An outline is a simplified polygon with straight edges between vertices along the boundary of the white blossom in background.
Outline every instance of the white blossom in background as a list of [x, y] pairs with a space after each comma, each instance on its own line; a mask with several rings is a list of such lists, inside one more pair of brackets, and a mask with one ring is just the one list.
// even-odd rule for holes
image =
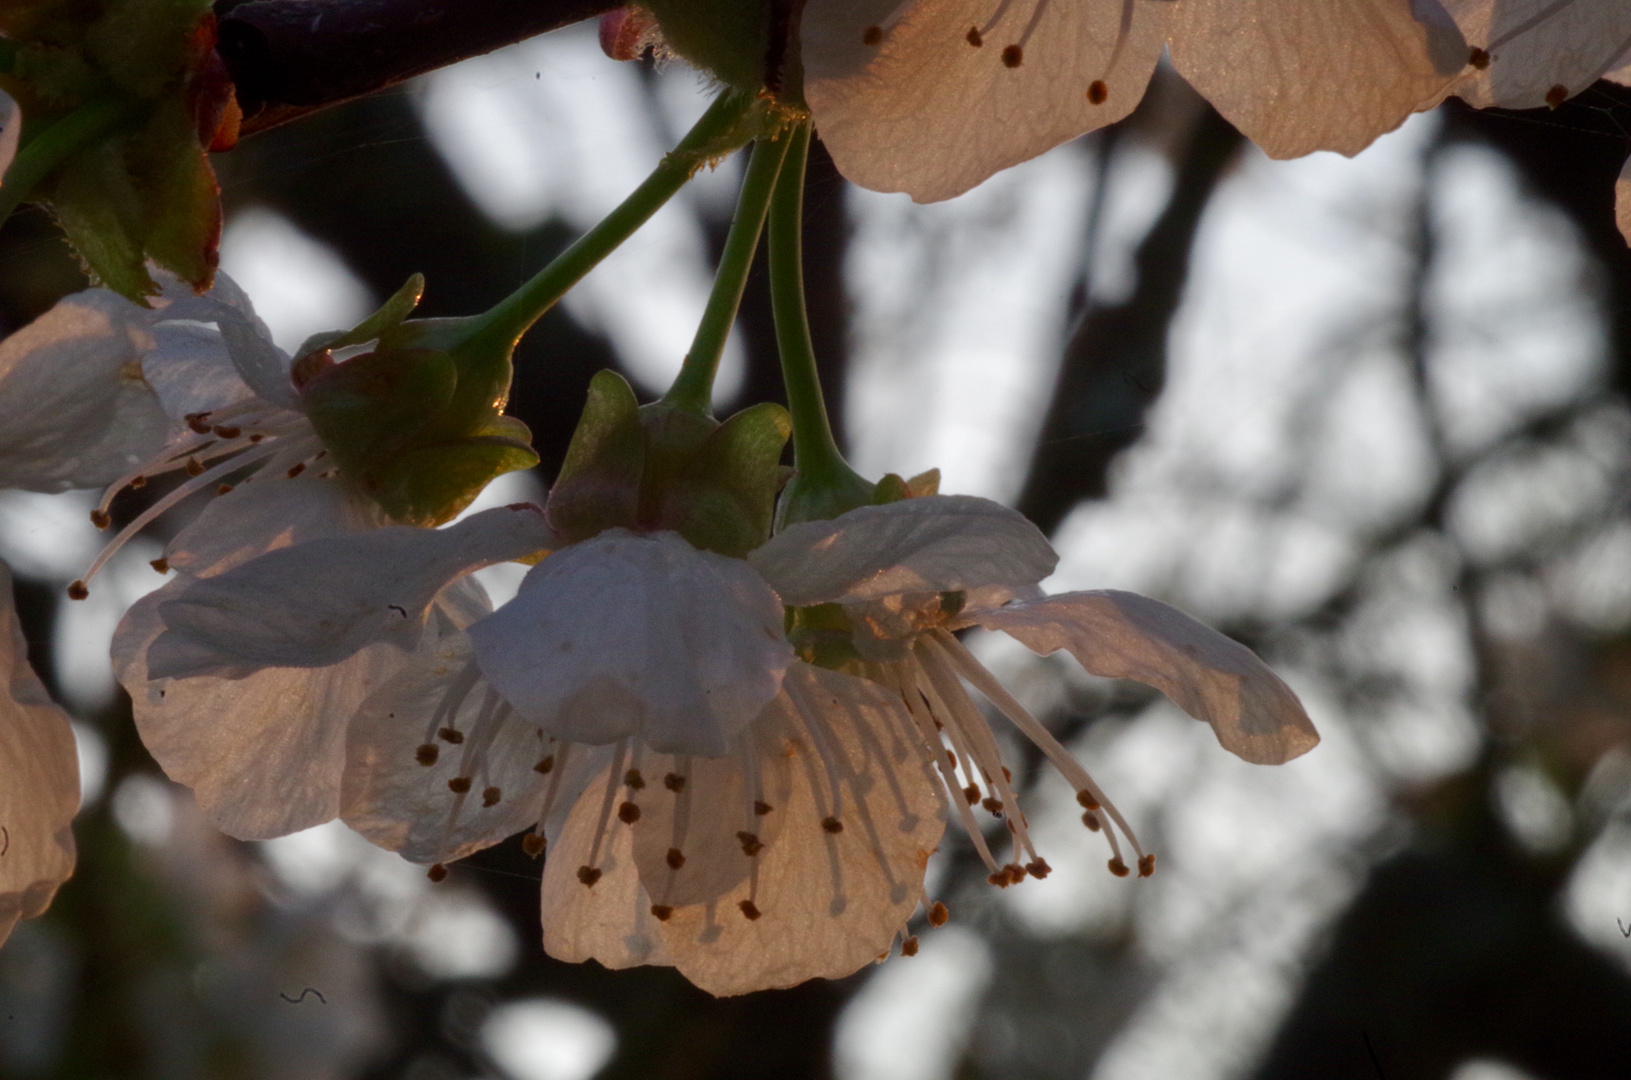
[[28, 662], [26, 642], [13, 605], [10, 570], [0, 562], [0, 775], [5, 779], [0, 785], [0, 942], [4, 942], [19, 919], [33, 918], [46, 910], [61, 883], [72, 874], [76, 849], [70, 825], [80, 802], [77, 754], [69, 719], [52, 701]]
[[1467, 64], [1469, 52], [1459, 30], [1436, 1], [1359, 0], [1339, 5], [1314, 5], [1301, 0], [1189, 0], [1082, 0], [1078, 3], [900, 0], [811, 0], [802, 11], [801, 34], [806, 95], [818, 130], [845, 176], [867, 188], [908, 192], [921, 202], [947, 198], [1073, 137], [1123, 118], [1137, 105], [1164, 47], [1181, 74], [1241, 130], [1274, 157], [1296, 157], [1322, 148], [1354, 154], [1441, 90]]

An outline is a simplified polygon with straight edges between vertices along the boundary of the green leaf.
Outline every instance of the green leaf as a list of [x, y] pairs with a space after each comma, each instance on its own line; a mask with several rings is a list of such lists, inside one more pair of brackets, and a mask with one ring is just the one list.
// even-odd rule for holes
[[133, 301], [146, 304], [144, 298], [160, 291], [146, 271], [142, 240], [142, 200], [126, 166], [120, 140], [110, 140], [78, 152], [65, 163], [51, 197], [53, 209], [68, 238], [95, 280]]

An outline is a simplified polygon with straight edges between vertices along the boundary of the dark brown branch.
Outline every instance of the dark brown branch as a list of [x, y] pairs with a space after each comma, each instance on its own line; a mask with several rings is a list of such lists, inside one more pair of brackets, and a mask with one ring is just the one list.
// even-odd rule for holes
[[423, 73], [594, 16], [619, 6], [617, 0], [247, 0], [218, 0], [218, 49], [232, 74], [245, 115], [244, 134], [264, 130], [323, 107], [368, 94]]

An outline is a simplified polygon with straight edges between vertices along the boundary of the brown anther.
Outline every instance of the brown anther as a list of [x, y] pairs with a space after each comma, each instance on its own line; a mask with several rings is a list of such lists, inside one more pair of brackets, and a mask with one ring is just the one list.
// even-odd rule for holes
[[241, 433], [241, 429], [236, 426], [218, 426], [213, 427], [213, 433], [218, 436], [224, 439], [233, 439], [238, 437]]
[[1084, 808], [1090, 811], [1095, 811], [1100, 809], [1100, 804], [1088, 790], [1082, 790], [1077, 793], [1077, 802]]
[[265, 439], [265, 435], [260, 433], [253, 433], [249, 436], [251, 443], [259, 443]]
[[415, 760], [422, 766], [429, 767], [434, 765], [439, 757], [439, 747], [432, 743], [421, 744], [415, 751]]
[[538, 762], [533, 768], [534, 771], [542, 775], [546, 775], [554, 769], [555, 759], [553, 755], [548, 755]]
[[999, 869], [998, 871], [988, 875], [987, 880], [988, 884], [1001, 888], [1006, 888], [1011, 883], [1008, 875], [1005, 869]]
[[72, 600], [85, 600], [88, 596], [88, 588], [85, 582], [81, 580], [76, 580], [69, 585], [66, 590], [68, 597]]
[[1548, 107], [1555, 109], [1565, 102], [1568, 96], [1568, 90], [1562, 85], [1554, 85], [1547, 92], [1544, 100]]
[[131, 479], [128, 486], [133, 490], [138, 490], [145, 487], [148, 481], [146, 477], [142, 475], [137, 475]]
[[952, 769], [956, 769], [958, 766], [958, 759], [956, 753], [948, 749], [947, 753], [948, 761]]
[[1034, 877], [1038, 879], [1045, 879], [1051, 871], [1051, 867], [1040, 857], [1025, 865], [1025, 869]]
[[234, 489], [234, 485], [223, 483], [218, 486], [217, 491], [217, 495], [225, 495]]
[[192, 413], [185, 416], [184, 421], [191, 430], [198, 434], [210, 434], [211, 428], [207, 421], [208, 413]]
[[755, 801], [754, 806], [754, 811], [757, 816], [765, 816], [772, 812], [773, 808], [770, 804], [762, 801]]
[[1118, 877], [1125, 877], [1129, 875], [1130, 871], [1128, 867], [1121, 858], [1117, 857], [1108, 861], [1107, 866], [1111, 873]]
[[1013, 863], [1007, 865], [1003, 868], [1011, 884], [1017, 884], [1023, 881], [1027, 875], [1026, 868], [1018, 863]]
[[822, 820], [821, 825], [822, 829], [827, 833], [836, 835], [843, 831], [843, 824], [836, 817], [828, 816]]
[[287, 470], [286, 475], [290, 478], [298, 477], [306, 468], [306, 464], [302, 462], [292, 466]]
[[755, 921], [760, 918], [762, 914], [752, 900], [743, 900], [737, 904], [744, 917], [751, 921]]
[[451, 727], [442, 727], [437, 732], [438, 736], [445, 741], [453, 745], [461, 744], [464, 740], [464, 734], [456, 729]]
[[1004, 765], [1001, 770], [1002, 771], [1006, 781], [1011, 782], [1012, 780], [1012, 772]]
[[161, 574], [165, 574], [169, 572], [170, 566], [166, 558], [161, 557], [150, 561], [149, 565], [157, 572]]
[[875, 46], [881, 43], [883, 36], [883, 32], [880, 26], [873, 25], [865, 28], [862, 37], [862, 43], [868, 46]]
[[1089, 810], [1082, 815], [1082, 823], [1092, 831], [1097, 832], [1101, 830], [1101, 825], [1095, 813]]
[[1108, 99], [1108, 86], [1103, 80], [1095, 80], [1090, 84], [1086, 94], [1087, 99], [1091, 104], [1100, 105]]
[[195, 458], [189, 458], [186, 464], [186, 471], [190, 477], [196, 477], [200, 475], [205, 471], [205, 467]]
[[673, 915], [673, 908], [667, 905], [655, 904], [650, 907], [650, 912], [654, 917], [660, 921], [666, 922]]
[[765, 846], [754, 833], [739, 830], [736, 835], [742, 846], [743, 853], [749, 857], [756, 856]]
[[92, 509], [89, 514], [90, 521], [96, 528], [100, 530], [108, 528], [111, 523], [111, 516], [106, 512], [100, 509]]
[[640, 808], [634, 802], [624, 801], [619, 807], [617, 813], [620, 820], [626, 824], [632, 824], [638, 821], [641, 815]]
[[911, 957], [917, 954], [919, 947], [919, 939], [915, 936], [908, 936], [902, 943], [900, 956], [905, 957]]
[[445, 865], [441, 863], [435, 863], [427, 871], [426, 877], [434, 883], [439, 883], [445, 880], [448, 875], [448, 871]]
[[1024, 56], [1022, 47], [1016, 44], [1007, 46], [1002, 50], [1001, 57], [1003, 64], [1010, 69], [1017, 69], [1022, 65]]
[[1467, 64], [1478, 70], [1484, 70], [1488, 68], [1491, 60], [1490, 54], [1482, 48], [1472, 47], [1469, 52]]
[[579, 867], [577, 874], [578, 880], [587, 887], [593, 887], [602, 876], [602, 870], [585, 865]]
[[640, 790], [645, 787], [645, 783], [639, 770], [631, 768], [626, 773], [624, 779], [625, 785], [632, 790]]
[[684, 789], [686, 782], [686, 778], [679, 774], [670, 772], [664, 776], [664, 784], [667, 789], [677, 794]]
[[931, 926], [937, 928], [945, 925], [949, 918], [949, 911], [944, 903], [936, 900], [931, 906], [928, 913], [928, 920]]
[[996, 815], [1002, 812], [1004, 804], [999, 800], [993, 797], [988, 797], [981, 802], [982, 807], [992, 814]]
[[501, 800], [502, 796], [502, 789], [493, 785], [484, 789], [482, 796], [482, 800], [483, 806], [489, 808], [498, 804]]
[[450, 790], [457, 794], [463, 794], [470, 791], [472, 782], [470, 777], [456, 777], [448, 780], [447, 785]]
[[1152, 876], [1155, 870], [1156, 858], [1154, 854], [1148, 854], [1139, 858], [1138, 863], [1138, 875], [1141, 877], [1147, 877]]
[[547, 844], [546, 838], [542, 835], [535, 833], [528, 833], [523, 836], [522, 845], [524, 853], [530, 857], [536, 858], [545, 851]]
[[979, 788], [972, 784], [962, 790], [968, 804], [972, 805], [978, 802], [980, 797], [980, 793]]
[[686, 859], [682, 852], [677, 848], [670, 848], [666, 855], [666, 860], [669, 867], [674, 870], [680, 869], [685, 864]]
[[983, 46], [983, 36], [977, 27], [971, 26], [964, 38], [971, 47], [979, 48]]

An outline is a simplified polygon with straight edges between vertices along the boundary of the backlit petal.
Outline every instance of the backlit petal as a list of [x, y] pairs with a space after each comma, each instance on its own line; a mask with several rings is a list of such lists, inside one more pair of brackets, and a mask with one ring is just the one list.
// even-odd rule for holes
[[1628, 159], [1616, 183], [1616, 216], [1618, 227], [1628, 243], [1631, 243], [1631, 159]]
[[396, 525], [351, 536], [320, 539], [274, 551], [191, 585], [161, 607], [158, 615], [167, 629], [155, 639], [146, 657], [150, 678], [208, 675], [240, 677], [266, 667], [319, 667], [335, 664], [369, 645], [388, 642], [406, 650], [415, 647], [433, 599], [451, 581], [481, 567], [533, 553], [548, 546], [551, 535], [537, 507], [498, 507], [437, 531]]
[[1289, 158], [1324, 149], [1354, 154], [1394, 127], [1462, 70], [1468, 57], [1467, 45], [1434, 0], [1345, 0], [1337, 4], [1304, 0], [1184, 0], [1176, 5], [1170, 47], [1174, 65], [1190, 84], [1272, 157]]
[[1122, 118], [1138, 103], [1161, 51], [1171, 2], [1149, 0], [807, 0], [800, 29], [806, 93], [820, 135], [846, 178], [873, 190], [909, 192], [920, 203], [946, 199], [971, 188], [989, 176], [1081, 134]]
[[1320, 738], [1292, 690], [1249, 649], [1170, 606], [1135, 594], [1109, 590], [1072, 593], [968, 613], [969, 618], [983, 627], [1005, 631], [1041, 656], [1067, 649], [1089, 673], [1104, 677], [1133, 679], [1160, 690], [1191, 715], [1211, 724], [1221, 745], [1247, 761], [1263, 764], [1283, 763], [1313, 748]]
[[471, 629], [478, 664], [488, 680], [520, 713], [557, 738], [597, 745], [634, 735], [659, 752], [723, 755], [731, 736], [751, 722], [776, 694], [792, 652], [783, 635], [783, 610], [772, 590], [742, 561], [696, 550], [674, 533], [637, 535], [615, 528], [549, 556], [527, 575], [515, 600]]
[[748, 555], [748, 560], [789, 605], [803, 606], [839, 600], [868, 600], [903, 593], [969, 590], [994, 585], [1017, 587], [1033, 585], [1052, 572], [1058, 558], [1039, 529], [1018, 512], [978, 497], [937, 495], [856, 509], [835, 519], [802, 523], [788, 528]]
[[1556, 104], [1582, 90], [1620, 64], [1631, 46], [1631, 5], [1621, 0], [1442, 0], [1472, 45], [1487, 54], [1487, 64], [1470, 67], [1450, 90], [1473, 105], [1530, 108]]
[[39, 915], [49, 905], [59, 885], [73, 873], [76, 848], [70, 825], [79, 805], [79, 784], [75, 743], [66, 713], [54, 705], [27, 661], [27, 646], [13, 606], [10, 571], [0, 562], [0, 778], [0, 875], [0, 942], [4, 941], [18, 920]]
[[142, 374], [141, 357], [152, 342], [143, 310], [108, 290], [90, 290], [69, 296], [0, 343], [0, 486], [50, 492], [106, 485], [158, 451], [174, 428]]

